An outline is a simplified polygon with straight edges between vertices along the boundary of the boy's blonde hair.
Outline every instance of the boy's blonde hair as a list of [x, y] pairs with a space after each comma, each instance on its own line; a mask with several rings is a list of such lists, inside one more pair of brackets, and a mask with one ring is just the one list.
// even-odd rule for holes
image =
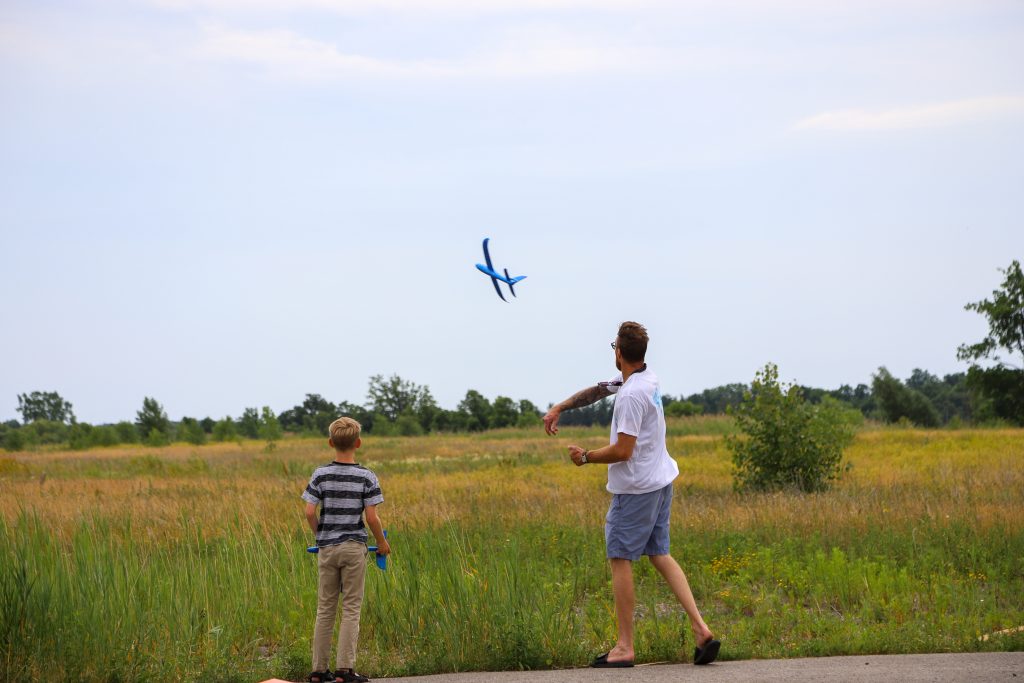
[[329, 436], [331, 443], [336, 450], [341, 451], [351, 450], [355, 445], [356, 441], [360, 438], [361, 427], [360, 423], [349, 417], [340, 417], [330, 424], [329, 431]]

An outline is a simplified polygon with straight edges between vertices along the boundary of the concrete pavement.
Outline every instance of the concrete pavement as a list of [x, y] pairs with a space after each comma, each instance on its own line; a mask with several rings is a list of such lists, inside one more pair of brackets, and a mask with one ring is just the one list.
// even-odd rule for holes
[[593, 669], [589, 668], [524, 672], [477, 672], [398, 678], [374, 678], [375, 683], [657, 683], [785, 682], [806, 681], [836, 682], [855, 681], [859, 683], [872, 682], [956, 683], [965, 682], [1024, 682], [1024, 652], [1000, 652], [996, 653], [972, 653], [850, 656], [776, 660], [720, 661], [708, 666], [699, 667], [691, 664], [659, 664], [643, 665], [628, 669]]

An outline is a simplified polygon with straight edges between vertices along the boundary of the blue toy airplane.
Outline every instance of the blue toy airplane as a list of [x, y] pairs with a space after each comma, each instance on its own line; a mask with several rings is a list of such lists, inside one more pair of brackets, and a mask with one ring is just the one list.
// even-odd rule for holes
[[507, 302], [500, 289], [498, 282], [500, 281], [508, 284], [512, 295], [516, 296], [513, 285], [527, 277], [523, 276], [514, 277], [510, 276], [508, 270], [504, 268], [504, 276], [494, 270], [488, 248], [489, 237], [483, 240], [483, 249], [486, 262], [486, 266], [480, 264], [476, 264], [476, 268], [485, 274], [491, 277], [495, 290], [498, 295], [502, 300]]

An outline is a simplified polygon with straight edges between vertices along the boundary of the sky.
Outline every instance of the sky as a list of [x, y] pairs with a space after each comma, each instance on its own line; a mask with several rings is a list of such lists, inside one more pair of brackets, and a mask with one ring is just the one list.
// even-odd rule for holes
[[[644, 323], [652, 336], [647, 359], [668, 395], [686, 395], [729, 382], [749, 382], [766, 362], [778, 363], [781, 379], [826, 388], [867, 383], [881, 365], [905, 379], [915, 367], [940, 375], [966, 370], [955, 349], [986, 335], [986, 321], [963, 305], [986, 297], [1003, 282], [1000, 270], [1024, 255], [1024, 8], [1020, 1], [815, 0], [3, 0], [0, 20], [0, 420], [17, 419], [17, 394], [57, 390], [83, 422], [131, 421], [147, 396], [157, 398], [171, 418], [238, 415], [249, 405], [283, 411], [315, 392], [332, 401], [365, 402], [369, 376], [394, 374], [428, 387], [441, 406], [454, 409], [468, 389], [548, 405], [615, 373], [610, 342], [625, 319]], [[485, 236], [497, 267], [526, 277], [506, 304], [476, 268]]]

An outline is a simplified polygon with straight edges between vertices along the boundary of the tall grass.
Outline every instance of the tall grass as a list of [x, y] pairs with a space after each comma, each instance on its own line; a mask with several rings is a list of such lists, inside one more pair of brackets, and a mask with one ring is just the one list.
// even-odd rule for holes
[[[0, 679], [41, 680], [56, 672], [73, 681], [134, 681], [156, 676], [172, 680], [253, 681], [271, 677], [299, 678], [307, 672], [316, 588], [315, 559], [303, 551], [307, 542], [298, 495], [313, 467], [329, 458], [320, 441], [288, 440], [271, 456], [255, 444], [19, 454], [0, 461]], [[1024, 648], [1022, 634], [979, 640], [980, 635], [1024, 624], [1024, 432], [1017, 430], [958, 431], [867, 430], [847, 452], [852, 467], [834, 490], [818, 495], [778, 494], [739, 496], [731, 490], [729, 454], [715, 435], [674, 433], [669, 444], [681, 467], [673, 509], [673, 552], [687, 572], [706, 619], [724, 640], [723, 658]], [[451, 670], [577, 667], [614, 640], [613, 605], [603, 548], [604, 468], [568, 466], [563, 447], [573, 441], [595, 446], [608, 436], [601, 429], [566, 430], [557, 441], [532, 432], [368, 440], [360, 458], [379, 473], [388, 500], [382, 510], [395, 551], [387, 573], [368, 568], [359, 667], [374, 675], [420, 674]], [[684, 661], [692, 649], [684, 617], [647, 562], [638, 562], [637, 655], [643, 661]]]

